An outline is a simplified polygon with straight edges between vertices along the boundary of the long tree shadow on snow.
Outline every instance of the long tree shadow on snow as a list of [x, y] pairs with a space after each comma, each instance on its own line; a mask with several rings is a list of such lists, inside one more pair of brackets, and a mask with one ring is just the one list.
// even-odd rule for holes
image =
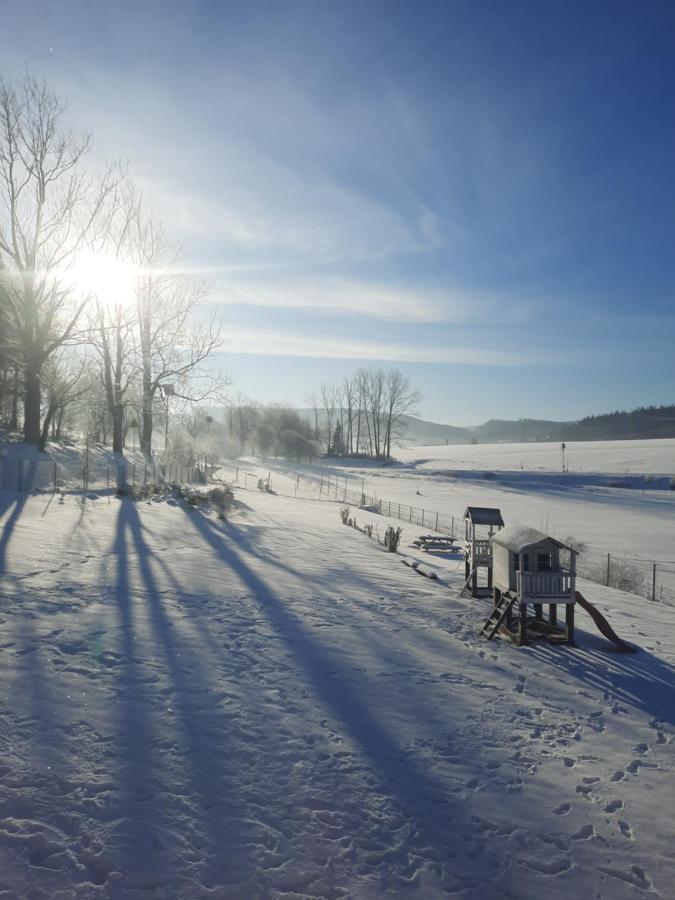
[[[417, 758], [407, 753], [382, 724], [382, 708], [370, 703], [352, 689], [347, 679], [340, 676], [340, 667], [346, 663], [338, 648], [334, 651], [314, 638], [284, 603], [270, 584], [257, 574], [235, 549], [235, 530], [225, 531], [205, 516], [184, 511], [194, 529], [214, 550], [224, 565], [236, 574], [256, 599], [260, 609], [283, 639], [307, 685], [309, 695], [317, 698], [327, 715], [340, 722], [341, 726], [369, 760], [386, 794], [402, 807], [419, 831], [419, 839], [425, 846], [433, 847], [440, 858], [446, 858], [450, 832], [463, 831], [469, 834], [476, 824], [471, 821], [469, 804], [463, 804], [447, 788], [447, 784], [432, 775]], [[463, 874], [466, 880], [490, 878], [486, 871], [477, 876], [471, 860], [465, 860], [465, 866], [455, 858], [453, 866], [466, 868]], [[411, 705], [403, 695], [399, 699], [402, 715], [409, 714]]]
[[[0, 535], [0, 577], [6, 574], [6, 555], [14, 530], [27, 502], [29, 495], [10, 491], [0, 491], [0, 524], [2, 528]], [[7, 519], [3, 517], [9, 512]]]
[[[116, 595], [124, 670], [117, 699], [120, 767], [123, 784], [123, 804], [132, 823], [121, 848], [123, 869], [132, 872], [143, 867], [148, 844], [160, 830], [166, 794], [176, 790], [175, 777], [167, 769], [179, 758], [180, 779], [186, 781], [186, 801], [194, 806], [195, 824], [207, 840], [202, 850], [202, 883], [208, 888], [222, 882], [224, 870], [234, 875], [244, 868], [250, 851], [232, 823], [239, 809], [238, 787], [227, 764], [234, 749], [227, 741], [228, 724], [222, 711], [212, 710], [205, 714], [198, 698], [207, 697], [214, 681], [204, 644], [198, 650], [183, 638], [167, 607], [167, 597], [161, 593], [153, 567], [158, 563], [145, 537], [135, 502], [124, 497], [120, 502], [113, 553], [117, 556]], [[139, 576], [135, 592], [128, 575], [132, 552]], [[154, 822], [146, 835], [148, 806], [155, 802]], [[150, 628], [141, 646], [138, 642], [144, 615]], [[165, 672], [169, 683], [168, 692], [155, 686]], [[218, 718], [220, 727], [216, 734], [213, 727]], [[142, 653], [154, 652], [150, 660]]]

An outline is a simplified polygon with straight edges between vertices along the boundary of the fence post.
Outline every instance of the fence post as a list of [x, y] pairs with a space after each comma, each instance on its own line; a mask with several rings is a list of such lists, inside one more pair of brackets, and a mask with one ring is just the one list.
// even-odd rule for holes
[[413, 523], [412, 522], [413, 509], [411, 505], [411, 507], [409, 507], [409, 523]]
[[435, 531], [438, 532], [438, 523], [439, 515], [437, 511], [436, 515], [435, 526]]
[[401, 520], [401, 505], [399, 502], [398, 507], [398, 519]]
[[454, 516], [452, 516], [451, 525], [451, 536], [455, 537], [454, 536]]
[[610, 553], [608, 553], [607, 556], [607, 560], [606, 581], [606, 585], [609, 586], [610, 582]]
[[425, 511], [423, 507], [422, 512], [422, 520], [421, 527], [425, 528]]
[[655, 602], [656, 596], [655, 598], [656, 590], [656, 563], [653, 563], [652, 580], [652, 602]]

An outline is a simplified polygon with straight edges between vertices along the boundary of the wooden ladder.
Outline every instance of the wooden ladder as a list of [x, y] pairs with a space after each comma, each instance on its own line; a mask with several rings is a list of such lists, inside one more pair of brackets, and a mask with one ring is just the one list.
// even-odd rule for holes
[[516, 598], [507, 594], [503, 594], [498, 602], [495, 606], [492, 613], [483, 626], [480, 633], [489, 640], [493, 639], [503, 622], [514, 603]]

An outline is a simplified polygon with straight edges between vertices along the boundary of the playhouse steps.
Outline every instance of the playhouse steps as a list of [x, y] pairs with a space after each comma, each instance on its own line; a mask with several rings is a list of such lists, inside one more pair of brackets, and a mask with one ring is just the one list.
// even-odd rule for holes
[[498, 631], [509, 612], [515, 601], [515, 597], [508, 594], [503, 594], [495, 606], [490, 616], [486, 621], [480, 633], [489, 640], [492, 640]]

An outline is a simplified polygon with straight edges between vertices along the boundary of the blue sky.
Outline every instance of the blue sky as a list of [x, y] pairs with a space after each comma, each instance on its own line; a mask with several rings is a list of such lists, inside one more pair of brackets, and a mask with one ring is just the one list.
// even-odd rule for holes
[[213, 281], [212, 303], [224, 306], [229, 327], [223, 364], [235, 379], [234, 388], [257, 399], [302, 403], [303, 393], [323, 380], [338, 379], [363, 364], [398, 365], [424, 393], [420, 414], [438, 421], [472, 425], [491, 417], [575, 418], [596, 411], [675, 401], [675, 262], [675, 4], [654, 2], [338, 2], [88, 3], [28, 1], [5, 16], [0, 37], [0, 71], [11, 78], [27, 64], [66, 97], [74, 124], [92, 129], [97, 159], [123, 158], [172, 233], [190, 247], [189, 263]]

